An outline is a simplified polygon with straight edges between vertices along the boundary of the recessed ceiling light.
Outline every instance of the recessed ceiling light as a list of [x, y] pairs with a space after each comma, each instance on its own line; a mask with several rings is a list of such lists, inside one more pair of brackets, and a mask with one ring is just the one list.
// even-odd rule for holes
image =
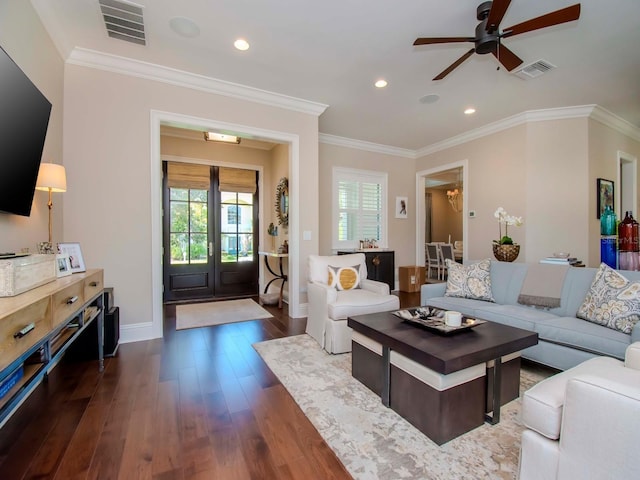
[[464, 112], [465, 115], [470, 115], [475, 113], [476, 112], [475, 108], [470, 108], [472, 107], [465, 109]]
[[184, 37], [191, 38], [197, 37], [200, 33], [200, 29], [196, 23], [192, 20], [184, 17], [175, 17], [170, 20], [169, 24], [171, 29], [176, 33]]
[[375, 87], [379, 88], [383, 88], [387, 86], [388, 84], [388, 82], [387, 81], [383, 79], [379, 79], [374, 83]]
[[419, 102], [425, 104], [431, 104], [437, 102], [440, 98], [440, 96], [436, 94], [428, 94], [419, 98]]
[[239, 50], [244, 51], [248, 50], [250, 46], [248, 42], [244, 39], [242, 38], [238, 38], [234, 43], [235, 48]]

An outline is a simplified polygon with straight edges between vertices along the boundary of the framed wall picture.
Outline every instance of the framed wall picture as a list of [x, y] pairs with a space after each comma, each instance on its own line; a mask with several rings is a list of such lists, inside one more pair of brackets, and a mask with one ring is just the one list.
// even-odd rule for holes
[[72, 274], [69, 256], [68, 254], [56, 254], [57, 270], [57, 277], [62, 277], [67, 276]]
[[606, 206], [610, 206], [612, 210], [616, 211], [615, 210], [614, 199], [614, 181], [608, 180], [601, 178], [597, 178], [597, 218], [599, 219], [604, 212]]
[[396, 197], [395, 208], [395, 218], [407, 219], [408, 217], [407, 209], [408, 203], [408, 197]]
[[80, 246], [80, 244], [76, 242], [70, 243], [58, 243], [58, 252], [61, 254], [67, 254], [69, 257], [70, 266], [72, 273], [82, 272], [86, 271], [85, 265]]

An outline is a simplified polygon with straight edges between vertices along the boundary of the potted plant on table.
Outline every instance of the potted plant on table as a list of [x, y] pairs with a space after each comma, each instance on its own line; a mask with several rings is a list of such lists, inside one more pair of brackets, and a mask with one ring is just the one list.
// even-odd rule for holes
[[[512, 262], [518, 257], [520, 249], [520, 245], [514, 242], [508, 233], [508, 226], [520, 226], [524, 223], [522, 217], [518, 217], [508, 214], [503, 207], [499, 207], [494, 213], [494, 217], [498, 220], [499, 226], [499, 240], [493, 240], [493, 252], [496, 259], [500, 261]], [[504, 224], [504, 236], [502, 233], [502, 227]]]

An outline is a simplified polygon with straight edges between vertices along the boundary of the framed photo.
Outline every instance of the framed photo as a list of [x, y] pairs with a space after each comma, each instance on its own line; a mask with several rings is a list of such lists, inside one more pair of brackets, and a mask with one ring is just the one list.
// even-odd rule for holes
[[408, 205], [408, 197], [396, 197], [395, 206], [395, 218], [407, 219], [408, 217], [407, 209]]
[[65, 253], [65, 254], [56, 254], [57, 270], [57, 277], [62, 277], [67, 276], [72, 274], [71, 266], [70, 262], [69, 255]]
[[86, 270], [84, 261], [79, 243], [75, 242], [76, 243], [58, 243], [58, 252], [61, 254], [67, 254], [69, 257], [70, 266], [72, 273], [84, 272]]
[[606, 206], [610, 206], [615, 212], [614, 197], [614, 181], [598, 178], [597, 181], [597, 218], [599, 219], [604, 212]]

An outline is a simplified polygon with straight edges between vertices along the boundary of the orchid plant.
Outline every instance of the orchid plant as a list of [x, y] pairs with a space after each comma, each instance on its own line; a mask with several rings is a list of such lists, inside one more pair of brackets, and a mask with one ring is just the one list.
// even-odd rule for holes
[[[493, 242], [502, 245], [510, 245], [514, 244], [513, 240], [508, 234], [508, 226], [520, 226], [524, 223], [522, 217], [518, 217], [510, 215], [506, 212], [504, 208], [498, 207], [493, 216], [498, 220], [499, 226], [499, 240]], [[502, 234], [502, 224], [505, 227], [504, 236]]]

